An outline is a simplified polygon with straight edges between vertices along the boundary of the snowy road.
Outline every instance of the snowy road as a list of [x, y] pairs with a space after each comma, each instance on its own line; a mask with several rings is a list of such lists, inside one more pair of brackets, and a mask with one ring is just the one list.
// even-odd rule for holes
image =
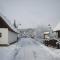
[[17, 56], [16, 55], [16, 60], [52, 60], [53, 59], [51, 55], [46, 51], [42, 48], [43, 47], [38, 44], [41, 44], [35, 41], [35, 40], [30, 38], [26, 39], [27, 38], [23, 39], [25, 38], [21, 39], [20, 43], [18, 43], [22, 45], [20, 45], [21, 47], [19, 50], [19, 52]]
[[33, 39], [29, 38], [21, 38], [23, 39], [19, 40], [19, 42], [8, 47], [0, 47], [0, 60], [60, 60], [60, 57], [57, 57], [53, 52], [43, 45], [42, 45], [38, 42]]

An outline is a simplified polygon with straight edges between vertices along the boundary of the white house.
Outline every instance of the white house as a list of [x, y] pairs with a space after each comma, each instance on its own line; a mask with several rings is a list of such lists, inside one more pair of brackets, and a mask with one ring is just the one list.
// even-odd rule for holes
[[9, 44], [14, 42], [17, 41], [18, 32], [16, 28], [12, 25], [11, 24], [9, 20], [7, 20], [5, 16], [3, 16], [0, 12], [0, 44], [4, 44], [9, 45]]
[[49, 39], [49, 32], [44, 32], [44, 39]]

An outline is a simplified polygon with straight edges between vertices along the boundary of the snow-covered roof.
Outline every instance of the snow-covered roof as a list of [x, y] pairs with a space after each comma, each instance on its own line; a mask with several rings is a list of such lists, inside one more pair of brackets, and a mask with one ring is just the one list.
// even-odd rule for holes
[[44, 34], [49, 34], [49, 32], [44, 32]]
[[11, 29], [11, 31], [18, 33], [19, 33], [17, 29], [13, 26], [7, 18], [0, 12], [0, 16], [4, 22], [9, 26], [7, 27]]
[[57, 25], [53, 30], [54, 31], [60, 31], [60, 23], [58, 24]]

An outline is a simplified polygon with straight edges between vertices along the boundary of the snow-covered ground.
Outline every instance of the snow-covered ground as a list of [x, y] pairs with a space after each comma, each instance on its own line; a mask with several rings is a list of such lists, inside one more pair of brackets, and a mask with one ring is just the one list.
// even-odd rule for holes
[[0, 45], [0, 60], [60, 60], [60, 49], [58, 50], [59, 49], [55, 49], [49, 48], [47, 47], [35, 40], [31, 38], [24, 38], [20, 39], [16, 44], [13, 44], [7, 47], [8, 46], [2, 47]]

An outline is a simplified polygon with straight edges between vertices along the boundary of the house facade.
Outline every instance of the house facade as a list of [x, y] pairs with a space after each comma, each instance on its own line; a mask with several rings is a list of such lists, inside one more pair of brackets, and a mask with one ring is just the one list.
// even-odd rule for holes
[[55, 38], [58, 39], [60, 39], [60, 23], [58, 24], [57, 25], [53, 30], [56, 34]]
[[9, 20], [5, 18], [7, 17], [3, 16], [0, 12], [0, 44], [4, 44], [9, 45], [9, 44], [14, 42], [17, 41], [18, 33], [19, 33], [17, 29], [12, 25], [11, 24]]

